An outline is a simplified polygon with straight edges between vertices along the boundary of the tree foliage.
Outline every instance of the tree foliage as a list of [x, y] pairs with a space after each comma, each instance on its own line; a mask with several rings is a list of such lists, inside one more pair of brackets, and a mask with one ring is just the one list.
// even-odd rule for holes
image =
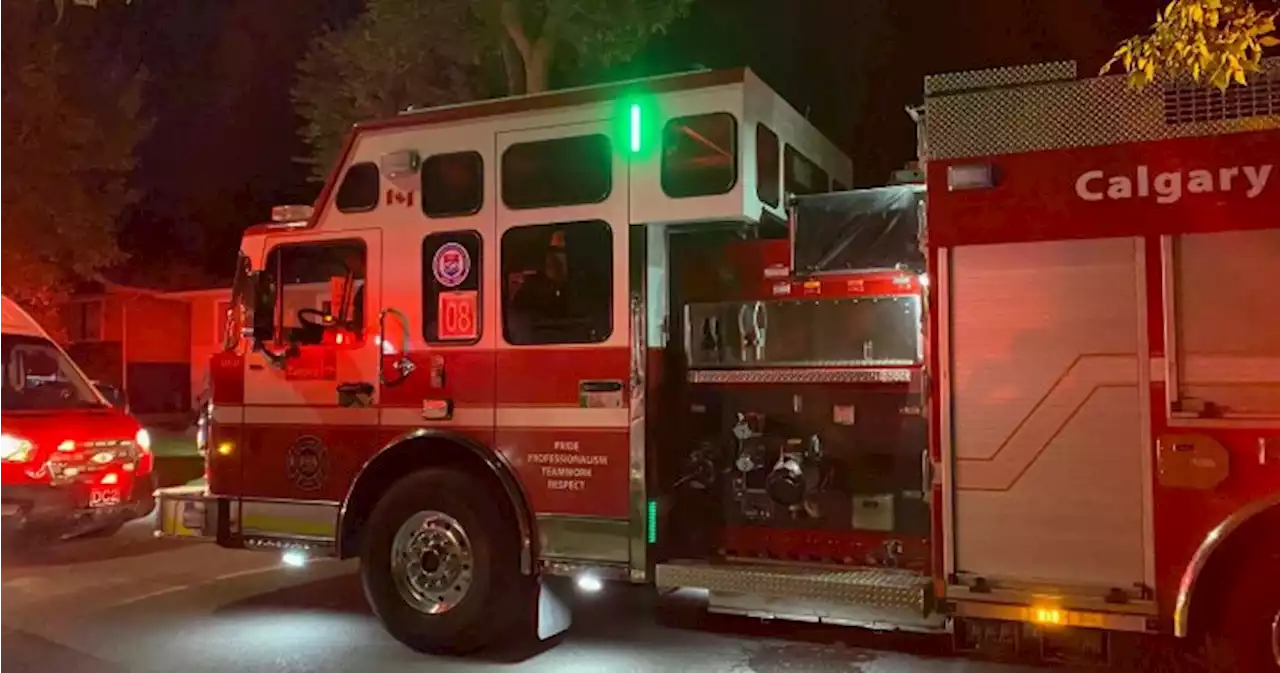
[[0, 105], [0, 131], [7, 160], [0, 167], [0, 199], [3, 208], [2, 291], [41, 314], [66, 295], [75, 280], [88, 277], [123, 259], [116, 240], [116, 218], [137, 196], [128, 181], [134, 165], [134, 149], [148, 127], [140, 114], [145, 73], [102, 63], [88, 71], [60, 41], [57, 28], [35, 0], [9, 0], [4, 4], [2, 58], [4, 88]]
[[[365, 11], [348, 26], [324, 32], [313, 41], [299, 65], [299, 79], [292, 93], [295, 108], [303, 120], [302, 135], [312, 151], [304, 160], [312, 166], [314, 177], [322, 179], [339, 153], [343, 137], [354, 122], [393, 115], [408, 108], [441, 105], [499, 93], [516, 94], [548, 91], [553, 68], [571, 55], [578, 65], [607, 65], [630, 59], [656, 34], [687, 12], [693, 0], [367, 0]], [[500, 57], [501, 83], [486, 85], [483, 75], [485, 61]]]
[[474, 0], [473, 7], [482, 29], [481, 37], [488, 46], [495, 46], [502, 51], [508, 94], [543, 92], [548, 89], [552, 65], [558, 53], [571, 49], [583, 64], [609, 65], [632, 58], [653, 36], [664, 32], [669, 25], [686, 14], [693, 0]]
[[313, 40], [299, 64], [299, 77], [291, 96], [296, 110], [303, 120], [301, 134], [313, 151], [304, 160], [312, 166], [314, 176], [322, 180], [339, 152], [343, 138], [352, 124], [359, 121], [391, 116], [411, 106], [441, 105], [471, 99], [478, 93], [474, 84], [477, 55], [469, 38], [468, 6], [466, 0], [368, 0], [365, 11], [345, 28], [327, 30]]
[[[56, 17], [55, 21], [60, 21], [65, 13], [67, 6], [67, 0], [52, 0], [56, 13]], [[98, 7], [98, 0], [72, 0], [73, 5], [94, 8]]]
[[1139, 87], [1151, 82], [1158, 74], [1170, 77], [1188, 76], [1197, 83], [1206, 82], [1222, 90], [1233, 83], [1244, 85], [1251, 74], [1259, 71], [1264, 48], [1280, 45], [1280, 41], [1274, 35], [1277, 12], [1260, 10], [1252, 0], [1172, 0], [1163, 10], [1158, 11], [1150, 34], [1131, 37], [1120, 44], [1113, 56], [1102, 68], [1103, 75], [1119, 64], [1128, 75], [1129, 84]]

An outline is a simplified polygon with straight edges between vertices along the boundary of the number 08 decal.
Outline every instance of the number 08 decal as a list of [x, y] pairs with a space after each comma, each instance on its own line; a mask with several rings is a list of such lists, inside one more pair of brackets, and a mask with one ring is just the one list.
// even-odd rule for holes
[[478, 335], [477, 325], [478, 291], [465, 291], [441, 292], [438, 296], [438, 338], [442, 340], [475, 340]]

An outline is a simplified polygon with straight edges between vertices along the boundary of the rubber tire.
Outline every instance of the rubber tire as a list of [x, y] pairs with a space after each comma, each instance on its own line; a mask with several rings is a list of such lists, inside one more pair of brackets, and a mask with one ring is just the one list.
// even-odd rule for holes
[[1264, 515], [1263, 527], [1247, 537], [1231, 541], [1233, 558], [1228, 568], [1220, 568], [1214, 587], [1219, 593], [1212, 619], [1205, 625], [1205, 631], [1214, 640], [1228, 645], [1235, 664], [1233, 670], [1242, 673], [1275, 673], [1279, 670], [1272, 647], [1272, 623], [1280, 612], [1280, 536], [1275, 535], [1274, 530], [1264, 532], [1266, 524], [1280, 525], [1280, 511]]
[[[484, 483], [460, 471], [432, 468], [413, 473], [398, 480], [374, 507], [363, 534], [360, 569], [365, 598], [391, 635], [407, 646], [422, 653], [462, 655], [490, 646], [499, 635], [509, 635], [508, 629], [524, 611], [533, 610], [531, 584], [520, 574], [518, 535], [497, 504], [500, 494], [492, 493]], [[473, 556], [473, 584], [461, 603], [441, 615], [427, 615], [402, 600], [390, 572], [390, 555], [393, 538], [404, 521], [417, 512], [429, 510], [444, 512], [459, 521], [471, 543]]]

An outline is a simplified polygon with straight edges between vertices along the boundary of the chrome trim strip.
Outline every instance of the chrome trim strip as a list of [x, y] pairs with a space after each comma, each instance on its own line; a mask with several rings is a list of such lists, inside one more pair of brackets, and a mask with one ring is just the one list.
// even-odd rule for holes
[[1164, 362], [1165, 402], [1164, 406], [1166, 418], [1172, 415], [1173, 405], [1179, 394], [1178, 364], [1179, 360], [1177, 347], [1176, 328], [1175, 246], [1173, 236], [1165, 235], [1160, 237], [1162, 271], [1161, 275], [1162, 283], [1161, 291], [1163, 300], [1162, 327], [1164, 339]]
[[913, 374], [919, 367], [913, 363], [910, 367], [900, 369], [829, 367], [727, 370], [689, 370], [687, 382], [695, 384], [781, 383], [910, 383]]
[[1149, 299], [1148, 295], [1146, 247], [1144, 238], [1134, 237], [1133, 241], [1135, 249], [1136, 292], [1138, 307], [1137, 329], [1139, 414], [1140, 434], [1143, 448], [1140, 452], [1141, 470], [1143, 476], [1142, 497], [1142, 515], [1144, 583], [1154, 591], [1156, 586], [1154, 503], [1154, 441], [1152, 436], [1151, 391], [1152, 384], [1151, 347], [1149, 336]]
[[950, 288], [950, 248], [939, 248], [937, 252], [937, 277], [934, 281], [937, 293], [938, 319], [932, 336], [937, 339], [938, 396], [936, 409], [939, 427], [942, 493], [941, 498], [943, 531], [940, 543], [943, 549], [943, 577], [947, 578], [956, 572], [955, 526], [954, 513], [954, 454], [952, 430], [953, 415], [952, 410], [951, 353], [950, 331], [951, 324], [950, 309], [951, 305]]
[[334, 500], [316, 500], [277, 498], [264, 497], [240, 497], [241, 503], [274, 503], [290, 505], [311, 506], [322, 506], [339, 507], [341, 503]]

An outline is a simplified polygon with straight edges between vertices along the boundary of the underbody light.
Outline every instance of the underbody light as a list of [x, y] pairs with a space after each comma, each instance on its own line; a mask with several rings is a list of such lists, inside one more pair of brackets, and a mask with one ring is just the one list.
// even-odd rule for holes
[[285, 566], [295, 568], [301, 568], [305, 566], [307, 561], [307, 556], [303, 551], [297, 550], [288, 550], [283, 553], [282, 558], [282, 562]]
[[588, 574], [577, 576], [576, 583], [579, 590], [588, 593], [598, 593], [603, 587], [603, 583], [598, 577]]

